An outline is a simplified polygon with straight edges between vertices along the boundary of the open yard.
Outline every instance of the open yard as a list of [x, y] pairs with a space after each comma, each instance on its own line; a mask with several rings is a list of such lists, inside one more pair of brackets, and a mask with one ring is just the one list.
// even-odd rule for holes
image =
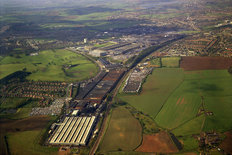
[[63, 50], [59, 49], [60, 50], [52, 50], [42, 51], [37, 54], [39, 55], [29, 56], [23, 54], [15, 56], [8, 56], [1, 59], [0, 64], [1, 71], [0, 72], [0, 79], [14, 72], [20, 70], [24, 70], [22, 69], [33, 73], [27, 77], [30, 80], [39, 81], [37, 80], [48, 81], [76, 81], [81, 80], [92, 77], [98, 72], [97, 66], [90, 61], [88, 59], [81, 55], [76, 54], [67, 50]]
[[112, 111], [112, 115], [109, 123], [108, 128], [100, 145], [99, 151], [101, 152], [118, 151], [122, 150], [125, 151], [131, 151], [135, 149], [135, 148], [139, 146], [142, 140], [142, 128], [138, 120], [135, 119], [128, 110], [123, 107], [118, 107], [120, 108], [117, 108]]

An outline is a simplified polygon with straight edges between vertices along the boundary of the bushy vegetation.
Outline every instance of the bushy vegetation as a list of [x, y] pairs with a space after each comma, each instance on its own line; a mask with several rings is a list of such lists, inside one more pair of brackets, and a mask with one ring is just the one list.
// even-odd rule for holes
[[229, 73], [232, 74], [232, 65], [228, 70]]

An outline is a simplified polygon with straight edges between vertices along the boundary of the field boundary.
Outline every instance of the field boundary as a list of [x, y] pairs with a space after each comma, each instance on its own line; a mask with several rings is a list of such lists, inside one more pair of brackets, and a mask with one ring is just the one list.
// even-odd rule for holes
[[[182, 79], [182, 80], [178, 86], [177, 85], [175, 89], [174, 87], [174, 89], [167, 97], [161, 107], [158, 112], [154, 118], [154, 122], [155, 120], [155, 119], [160, 112], [167, 101], [170, 96], [181, 86], [184, 81], [184, 79]], [[156, 124], [160, 127], [157, 123]]]

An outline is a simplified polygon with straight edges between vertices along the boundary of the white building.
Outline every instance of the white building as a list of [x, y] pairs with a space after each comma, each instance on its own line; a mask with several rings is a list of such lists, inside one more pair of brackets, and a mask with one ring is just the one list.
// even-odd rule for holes
[[97, 49], [96, 50], [90, 51], [89, 54], [95, 57], [106, 56], [107, 54], [107, 52], [103, 50]]

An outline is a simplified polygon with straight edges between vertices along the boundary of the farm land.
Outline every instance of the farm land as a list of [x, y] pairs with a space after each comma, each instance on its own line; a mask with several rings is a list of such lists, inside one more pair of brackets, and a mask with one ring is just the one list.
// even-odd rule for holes
[[128, 110], [123, 107], [118, 107], [114, 109], [113, 110], [111, 116], [110, 123], [109, 121], [108, 127], [100, 146], [100, 152], [119, 151], [132, 151], [137, 147], [140, 145], [142, 138], [142, 128], [138, 120], [134, 118]]
[[[41, 145], [42, 140], [43, 142], [43, 137], [47, 134], [45, 129], [56, 119], [56, 117], [44, 116], [37, 116], [35, 117], [30, 117], [22, 119], [11, 120], [7, 119], [1, 119], [0, 123], [1, 123], [1, 154], [6, 154], [10, 152], [10, 153], [15, 154], [47, 154], [56, 153], [58, 150], [58, 148], [49, 148]], [[23, 150], [20, 148], [24, 148]]]
[[76, 80], [82, 80], [87, 79], [94, 76], [98, 71], [98, 67], [82, 55], [75, 54], [67, 50], [58, 49], [60, 50], [52, 50], [42, 51], [34, 55], [29, 56], [24, 54], [15, 56], [7, 56], [0, 60], [1, 74], [0, 79], [16, 71], [21, 70], [32, 72], [32, 74], [27, 77], [28, 80], [41, 81], [65, 81], [70, 82]]
[[179, 66], [180, 57], [164, 57], [162, 58], [161, 59], [162, 67], [173, 68], [178, 68]]
[[[31, 109], [38, 106], [47, 106], [53, 97], [63, 97], [67, 87], [54, 86], [52, 80], [58, 83], [80, 81], [94, 77], [98, 71], [97, 66], [84, 57], [62, 49], [68, 47], [88, 49], [106, 47], [111, 45], [113, 41], [119, 43], [123, 35], [132, 40], [134, 35], [142, 40], [148, 35], [160, 33], [166, 37], [172, 33], [185, 36], [184, 38], [161, 49], [159, 54], [155, 53], [157, 58], [152, 60], [149, 65], [156, 67], [151, 75], [145, 80], [140, 94], [125, 94], [121, 92], [117, 95], [117, 101], [122, 103], [123, 107], [118, 107], [113, 109], [110, 122], [99, 150], [105, 154], [150, 154], [150, 152], [169, 153], [183, 153], [196, 154], [200, 152], [199, 147], [198, 137], [201, 132], [213, 131], [222, 133], [232, 129], [231, 114], [231, 76], [227, 71], [227, 67], [231, 64], [231, 59], [223, 58], [214, 58], [182, 57], [179, 65], [180, 56], [216, 56], [231, 57], [232, 52], [231, 39], [231, 12], [231, 2], [227, 0], [212, 0], [194, 1], [184, 0], [179, 5], [177, 1], [170, 2], [159, 0], [155, 2], [148, 1], [144, 4], [138, 3], [140, 7], [136, 7], [137, 1], [132, 3], [128, 0], [125, 4], [121, 4], [104, 3], [103, 7], [81, 7], [75, 2], [69, 7], [65, 8], [48, 4], [44, 7], [37, 3], [29, 9], [17, 7], [12, 8], [8, 5], [0, 7], [10, 12], [1, 12], [0, 22], [4, 23], [0, 27], [0, 55], [0, 80], [16, 71], [33, 72], [25, 78], [33, 83], [30, 88], [28, 81], [22, 85], [23, 92], [18, 86], [11, 94], [14, 85], [8, 89], [12, 96], [6, 96], [1, 102], [1, 130], [5, 131], [1, 133], [1, 154], [11, 153], [16, 154], [56, 154], [58, 149], [40, 146], [40, 139], [44, 134], [50, 121], [55, 121], [56, 118], [45, 117], [28, 117]], [[232, 134], [227, 132], [227, 137], [219, 147], [227, 151], [231, 143], [228, 139]], [[168, 144], [164, 150], [160, 150], [152, 146], [164, 146]], [[157, 38], [161, 40], [159, 34], [148, 45], [155, 43]], [[87, 44], [82, 43], [84, 38], [88, 39]], [[46, 96], [46, 100], [39, 100], [42, 96]], [[42, 80], [42, 84], [34, 84]], [[183, 148], [178, 148], [180, 142]], [[22, 99], [22, 94], [27, 95]], [[9, 129], [9, 133], [4, 132]]]
[[[144, 140], [151, 136], [161, 132], [164, 130], [174, 134], [182, 146], [181, 152], [199, 152], [197, 139], [192, 135], [197, 135], [203, 132], [209, 132], [214, 131], [219, 133], [223, 133], [231, 129], [232, 126], [231, 117], [232, 108], [230, 102], [232, 98], [231, 94], [232, 86], [227, 84], [232, 82], [232, 76], [227, 70], [231, 63], [232, 62], [230, 58], [216, 57], [183, 57], [175, 60], [181, 63], [174, 68], [167, 67], [163, 68], [155, 68], [152, 74], [148, 76], [144, 84], [143, 84], [141, 93], [136, 95], [119, 92], [118, 96], [118, 100], [123, 103], [133, 107], [139, 112], [139, 111], [145, 115], [149, 115], [157, 126], [153, 127], [159, 130], [153, 130], [153, 135], [151, 131], [145, 134]], [[140, 151], [149, 146], [143, 146], [149, 142], [143, 141], [143, 145], [136, 149]], [[172, 61], [174, 58], [168, 62], [171, 67], [173, 63]], [[158, 95], [162, 92], [166, 92], [165, 95]], [[217, 66], [220, 61], [224, 62]]]
[[120, 99], [128, 103], [143, 112], [150, 115], [151, 117], [155, 118], [155, 117], [159, 112], [165, 102], [169, 96], [169, 94], [173, 92], [176, 87], [182, 82], [183, 78], [184, 75], [182, 70], [178, 68], [158, 68], [153, 71], [152, 75], [148, 76], [145, 83], [143, 84], [142, 88], [142, 92], [138, 95], [129, 95], [121, 93], [118, 96]]

